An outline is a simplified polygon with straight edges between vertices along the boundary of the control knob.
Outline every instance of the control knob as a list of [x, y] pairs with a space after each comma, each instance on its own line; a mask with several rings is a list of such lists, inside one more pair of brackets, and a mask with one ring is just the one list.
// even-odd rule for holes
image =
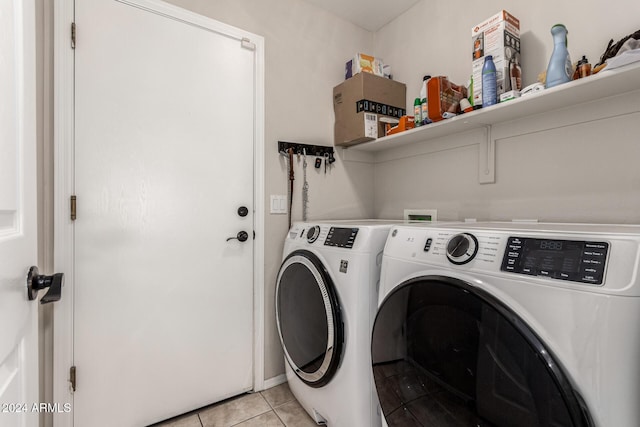
[[312, 243], [316, 241], [319, 236], [320, 232], [320, 226], [317, 225], [312, 227], [307, 231], [307, 239], [308, 243]]
[[476, 256], [478, 249], [478, 241], [475, 236], [469, 233], [461, 233], [455, 235], [448, 241], [446, 250], [449, 261], [454, 264], [459, 265], [465, 264], [471, 261]]

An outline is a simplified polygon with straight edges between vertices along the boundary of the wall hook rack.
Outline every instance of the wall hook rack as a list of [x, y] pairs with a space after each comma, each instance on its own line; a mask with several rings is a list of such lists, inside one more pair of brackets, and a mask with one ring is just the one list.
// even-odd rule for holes
[[281, 153], [286, 153], [290, 147], [293, 149], [293, 153], [297, 155], [300, 154], [300, 155], [304, 154], [305, 149], [307, 156], [326, 157], [334, 158], [334, 148], [330, 146], [324, 146], [312, 145], [292, 142], [278, 141], [278, 151]]

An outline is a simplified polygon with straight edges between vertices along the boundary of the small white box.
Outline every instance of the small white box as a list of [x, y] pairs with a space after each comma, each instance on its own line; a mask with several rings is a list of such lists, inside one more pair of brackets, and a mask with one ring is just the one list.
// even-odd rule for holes
[[347, 62], [345, 66], [345, 80], [350, 78], [361, 72], [365, 72], [384, 77], [384, 65], [382, 59], [361, 53], [357, 53], [354, 57]]
[[499, 102], [504, 102], [506, 101], [515, 99], [520, 97], [520, 91], [518, 90], [511, 90], [500, 95], [499, 98]]

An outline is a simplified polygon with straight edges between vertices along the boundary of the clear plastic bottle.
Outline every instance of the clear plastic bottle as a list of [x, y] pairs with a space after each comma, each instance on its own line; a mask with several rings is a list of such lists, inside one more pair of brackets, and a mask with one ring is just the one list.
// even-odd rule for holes
[[482, 104], [483, 108], [489, 106], [497, 104], [497, 91], [496, 68], [491, 55], [486, 55], [482, 71]]
[[568, 46], [567, 37], [568, 32], [565, 26], [561, 24], [556, 24], [551, 28], [551, 32], [554, 42], [554, 47], [548, 66], [546, 74], [546, 88], [553, 87], [570, 81], [573, 73], [571, 61], [567, 47]]
[[425, 125], [431, 123], [431, 121], [428, 117], [428, 107], [427, 90], [427, 86], [428, 80], [432, 77], [429, 75], [423, 76], [423, 81], [420, 93], [421, 103], [422, 124]]

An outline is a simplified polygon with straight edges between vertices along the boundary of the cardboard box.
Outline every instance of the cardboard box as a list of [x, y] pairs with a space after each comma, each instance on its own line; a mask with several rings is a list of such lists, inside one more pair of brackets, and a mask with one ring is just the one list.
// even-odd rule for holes
[[333, 101], [335, 117], [334, 136], [336, 146], [348, 146], [372, 140], [384, 135], [384, 124], [378, 119], [383, 116], [399, 118], [406, 115], [406, 84], [367, 73], [360, 73], [333, 88]]
[[382, 59], [361, 53], [357, 53], [354, 58], [349, 60], [345, 65], [345, 81], [359, 73], [364, 72], [371, 73], [380, 76], [384, 76], [384, 65]]
[[[473, 58], [472, 68], [473, 82], [473, 105], [482, 105], [482, 72], [485, 56], [492, 55], [496, 67], [497, 87], [497, 95], [516, 89], [521, 89], [520, 47], [520, 21], [503, 9], [497, 14], [472, 28]], [[513, 72], [514, 78], [510, 78]], [[514, 84], [520, 87], [512, 87]]]

